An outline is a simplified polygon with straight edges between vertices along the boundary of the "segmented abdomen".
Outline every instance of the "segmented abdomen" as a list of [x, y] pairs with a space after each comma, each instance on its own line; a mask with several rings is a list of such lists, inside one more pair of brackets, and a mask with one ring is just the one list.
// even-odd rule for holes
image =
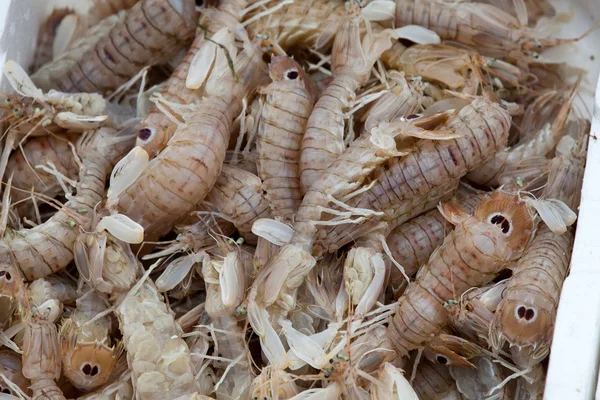
[[499, 270], [505, 264], [501, 257], [497, 257], [495, 248], [488, 254], [481, 251], [476, 245], [475, 238], [464, 225], [460, 225], [446, 237], [442, 245], [435, 250], [428, 263], [418, 273], [416, 279], [409, 287], [399, 302], [399, 307], [389, 326], [389, 335], [396, 349], [402, 356], [406, 356], [408, 352], [418, 347], [437, 333], [445, 326], [448, 320], [448, 313], [442, 304], [448, 300], [458, 298], [463, 292], [472, 287], [476, 287], [491, 281]]
[[[194, 2], [190, 0], [143, 0], [127, 12], [125, 19], [120, 21], [91, 48], [81, 55], [76, 64], [68, 70], [54, 70], [48, 82], [38, 82], [42, 89], [48, 90], [54, 87], [65, 92], [96, 92], [103, 93], [116, 88], [131, 78], [143, 67], [167, 61], [195, 32]], [[49, 82], [50, 88], [44, 84]]]
[[[447, 222], [440, 212], [436, 208], [401, 225], [394, 230], [387, 236], [386, 241], [390, 249], [392, 255], [405, 269], [406, 274], [410, 276], [417, 272], [420, 267], [425, 264], [435, 249], [442, 244], [444, 239], [449, 232], [454, 229], [453, 225]], [[456, 200], [469, 214], [473, 212], [476, 206], [484, 195], [482, 194], [473, 194], [460, 199], [460, 201]], [[396, 270], [392, 269], [392, 277]]]
[[252, 243], [256, 243], [257, 237], [251, 232], [254, 221], [260, 218], [267, 218], [271, 215], [268, 201], [264, 198], [260, 178], [251, 173], [227, 164], [224, 164], [213, 188], [208, 196], [208, 200], [217, 207], [217, 209], [233, 222], [237, 229], [247, 242]]
[[306, 91], [297, 89], [289, 91], [274, 90], [268, 93], [262, 111], [258, 133], [257, 144], [258, 155], [257, 164], [259, 175], [263, 181], [263, 186], [274, 216], [281, 217], [291, 221], [302, 201], [302, 193], [300, 187], [300, 149], [305, 128], [313, 106], [313, 101]]
[[230, 126], [237, 109], [222, 99], [215, 97], [207, 97], [198, 105], [197, 110], [189, 120], [178, 128], [169, 145], [157, 158], [153, 159], [136, 182], [120, 195], [118, 207], [122, 212], [144, 227], [146, 240], [156, 239], [168, 232], [176, 221], [188, 212], [194, 210], [196, 205], [204, 199], [216, 181], [223, 163], [229, 139]]
[[344, 109], [354, 96], [354, 92], [360, 87], [359, 83], [348, 75], [338, 75], [330, 84], [315, 105], [308, 121], [306, 130], [302, 139], [300, 162], [300, 177], [302, 193], [306, 193], [312, 185], [340, 154], [344, 153]]
[[[321, 37], [326, 35], [333, 40], [337, 23], [346, 12], [343, 0], [309, 0], [300, 2], [295, 2], [266, 17], [264, 17], [249, 25], [248, 30], [252, 37], [258, 34], [266, 34], [285, 50], [298, 45], [309, 47], [314, 46]], [[279, 2], [273, 1], [269, 5], [275, 5]], [[248, 15], [249, 19], [256, 13]]]
[[[507, 111], [497, 104], [484, 99], [478, 99], [466, 106], [445, 127], [452, 132], [463, 133], [462, 137], [450, 140], [421, 140], [413, 151], [404, 157], [391, 159], [387, 164], [377, 170], [374, 175], [376, 182], [368, 191], [358, 197], [351, 205], [377, 211], [382, 211], [387, 215], [382, 219], [397, 225], [419, 214], [406, 218], [407, 212], [413, 208], [407, 206], [414, 203], [421, 204], [426, 200], [433, 199], [432, 193], [453, 182], [457, 185], [460, 178], [489, 159], [498, 151], [506, 146], [511, 119]], [[325, 234], [330, 252], [355, 239], [365, 232], [365, 227], [360, 224], [340, 225], [328, 230]], [[423, 212], [434, 207], [422, 209]], [[372, 223], [378, 222], [375, 217]]]

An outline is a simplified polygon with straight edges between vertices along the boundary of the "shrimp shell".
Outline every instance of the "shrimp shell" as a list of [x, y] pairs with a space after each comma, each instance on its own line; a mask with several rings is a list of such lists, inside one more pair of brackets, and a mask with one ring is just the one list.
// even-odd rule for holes
[[[210, 38], [224, 25], [218, 20], [209, 18], [204, 14], [197, 25], [206, 27], [206, 32], [198, 31], [194, 40], [183, 59], [164, 84], [160, 93], [167, 101], [185, 104], [195, 104], [199, 102], [203, 93], [203, 89], [192, 90], [186, 86], [186, 80], [190, 71], [190, 65], [198, 52], [207, 44], [213, 44], [205, 39]], [[136, 144], [148, 152], [151, 158], [156, 157], [166, 146], [169, 140], [173, 135], [178, 126], [153, 104], [148, 113], [141, 123]], [[247, 2], [238, 0], [220, 1], [219, 9], [231, 15], [224, 16], [236, 20]]]
[[154, 240], [168, 233], [175, 222], [191, 210], [205, 198], [216, 181], [224, 160], [228, 143], [231, 123], [241, 109], [241, 100], [245, 95], [261, 83], [261, 74], [263, 64], [261, 52], [253, 47], [249, 47], [239, 55], [235, 63], [236, 74], [240, 81], [236, 82], [228, 68], [221, 72], [218, 88], [214, 88], [215, 92], [207, 92], [207, 96], [195, 107], [195, 111], [185, 123], [181, 124], [170, 141], [168, 147], [149, 163], [134, 183], [122, 192], [114, 201], [114, 207], [145, 228], [145, 240]]
[[[511, 346], [514, 361], [521, 367], [530, 367], [542, 361], [548, 353], [550, 348], [561, 289], [568, 272], [574, 236], [572, 227], [562, 235], [555, 234], [547, 226], [543, 225], [525, 253], [516, 265], [490, 327], [490, 342], [496, 348], [500, 348], [506, 340]], [[555, 198], [562, 201], [571, 208], [576, 208], [579, 200], [585, 163], [586, 145], [584, 141], [569, 154], [559, 155], [554, 159], [547, 186], [542, 194], [542, 198]]]
[[473, 216], [463, 213], [457, 226], [444, 240], [443, 244], [434, 251], [428, 262], [418, 273], [415, 281], [408, 289], [399, 301], [399, 307], [390, 324], [389, 335], [397, 351], [403, 356], [429, 339], [431, 335], [439, 332], [448, 322], [449, 316], [442, 304], [448, 300], [455, 298], [471, 287], [486, 284], [509, 262], [519, 258], [533, 235], [535, 227], [535, 221], [526, 203], [517, 196], [497, 191], [481, 200]]
[[[8, 349], [2, 349], [0, 352], [0, 372], [14, 384], [18, 386], [22, 390], [27, 393], [31, 382], [22, 374], [22, 357], [13, 351]], [[6, 387], [3, 380], [0, 384], [0, 392], [5, 393], [9, 392], [9, 394], [16, 395], [10, 387]]]
[[335, 39], [331, 56], [332, 71], [334, 78], [315, 105], [307, 123], [306, 131], [302, 139], [302, 143], [300, 159], [300, 177], [302, 193], [306, 193], [319, 177], [344, 150], [344, 133], [345, 121], [344, 110], [350, 106], [351, 102], [355, 97], [355, 93], [369, 78], [373, 66], [383, 51], [391, 47], [390, 37], [386, 31], [375, 33], [369, 31], [361, 42], [360, 25], [364, 17], [353, 14], [352, 4], [350, 14], [344, 19]]
[[389, 72], [389, 78], [392, 82], [392, 86], [389, 92], [383, 95], [377, 100], [366, 114], [364, 128], [367, 132], [381, 122], [390, 122], [397, 118], [404, 117], [419, 112], [421, 107], [431, 99], [424, 98], [423, 93], [425, 85], [420, 81], [407, 82], [403, 75], [393, 70]]
[[[453, 229], [453, 225], [447, 222], [441, 213], [436, 208], [401, 225], [395, 229], [386, 237], [386, 241], [393, 257], [403, 266], [407, 275], [412, 276], [420, 267], [426, 263], [433, 252], [443, 241], [448, 232]], [[454, 199], [467, 213], [472, 213], [479, 202], [482, 198], [484, 194], [471, 194]]]
[[0, 259], [10, 262], [17, 266], [27, 279], [31, 280], [49, 275], [69, 264], [73, 259], [73, 245], [81, 229], [88, 231], [92, 230], [93, 209], [103, 200], [105, 180], [109, 175], [113, 165], [129, 148], [134, 138], [115, 134], [115, 130], [108, 128], [102, 128], [97, 131], [84, 137], [80, 145], [83, 164], [77, 189], [77, 195], [72, 197], [62, 208], [47, 221], [33, 228], [14, 231], [7, 231], [0, 242]]
[[396, 25], [401, 26], [413, 24], [419, 25], [432, 30], [438, 34], [442, 40], [455, 41], [474, 48], [486, 56], [506, 60], [526, 69], [528, 65], [537, 62], [544, 62], [543, 50], [577, 41], [584, 37], [594, 30], [595, 26], [577, 38], [560, 39], [548, 37], [548, 34], [521, 24], [517, 18], [492, 5], [475, 2], [442, 2], [435, 0], [396, 0]]
[[[450, 140], [436, 141], [422, 140], [417, 143], [413, 151], [404, 157], [392, 159], [377, 170], [374, 175], [375, 182], [369, 190], [352, 199], [350, 206], [380, 211], [386, 214], [383, 220], [391, 224], [391, 230], [410, 218], [435, 207], [441, 196], [449, 188], [458, 186], [458, 179], [487, 161], [498, 151], [505, 148], [511, 123], [511, 119], [507, 111], [499, 105], [482, 98], [478, 98], [470, 104], [461, 109], [459, 113], [446, 124], [446, 129], [452, 132], [461, 132], [463, 136]], [[368, 232], [379, 222], [378, 217], [364, 223], [346, 224], [324, 229], [319, 232], [320, 245], [328, 252], [332, 252]], [[421, 206], [419, 214], [408, 215], [417, 206]]]
[[103, 93], [115, 89], [135, 75], [140, 69], [147, 65], [152, 65], [167, 61], [180, 49], [182, 44], [193, 35], [195, 19], [194, 4], [193, 0], [142, 0], [127, 11], [124, 20], [118, 22], [88, 50], [77, 59], [76, 65], [69, 69], [56, 68], [52, 63], [46, 65], [32, 77], [35, 83], [45, 91], [55, 87], [64, 92], [98, 92]]
[[464, 400], [457, 388], [454, 380], [450, 374], [448, 367], [440, 364], [435, 364], [425, 358], [419, 362], [415, 378], [411, 383], [420, 400]]
[[44, 278], [37, 279], [29, 284], [28, 290], [31, 298], [34, 304], [40, 304], [49, 299], [56, 299], [63, 304], [70, 305], [74, 305], [77, 298], [76, 287], [71, 282], [54, 275], [51, 275]]
[[31, 67], [31, 70], [35, 72], [43, 65], [52, 60], [53, 56], [53, 43], [55, 39], [56, 32], [62, 20], [68, 15], [72, 13], [72, 10], [65, 8], [59, 8], [53, 10], [51, 14], [46, 19], [38, 31], [36, 49]]
[[[59, 134], [33, 138], [22, 146], [22, 151], [13, 153], [8, 162], [6, 169], [12, 173], [12, 184], [11, 197], [13, 204], [19, 202], [30, 195], [24, 191], [31, 190], [48, 196], [52, 198], [61, 193], [62, 189], [55, 176], [35, 167], [39, 165], [49, 166], [51, 162], [61, 174], [72, 180], [77, 178], [79, 167], [76, 162], [73, 152], [68, 143], [75, 143], [80, 135], [68, 134]], [[25, 215], [31, 218], [27, 212], [31, 207], [31, 203], [22, 203], [17, 206], [17, 212], [21, 215]], [[14, 188], [24, 189], [18, 191]]]
[[[251, 36], [262, 34], [266, 35], [284, 49], [290, 49], [295, 46], [312, 47], [318, 43], [323, 48], [335, 35], [335, 30], [339, 23], [347, 13], [342, 0], [306, 0], [299, 2], [294, 2], [267, 16], [259, 19], [248, 26], [248, 30]], [[255, 17], [255, 13], [250, 13], [245, 20]], [[268, 4], [276, 5], [278, 1], [274, 1]]]
[[191, 360], [189, 348], [181, 337], [182, 331], [167, 308], [161, 296], [152, 283], [145, 282], [139, 287], [134, 287], [117, 308], [116, 312], [118, 316], [130, 367], [133, 372], [134, 389], [141, 400], [156, 400], [194, 394], [198, 389], [198, 385], [195, 379], [196, 372]]
[[107, 316], [99, 318], [93, 322], [89, 323], [92, 318], [108, 309], [108, 300], [98, 292], [93, 291], [86, 294], [77, 300], [77, 307], [69, 319], [63, 321], [59, 334], [60, 340], [64, 374], [77, 388], [88, 391], [106, 383], [117, 366], [117, 361], [122, 351], [122, 346], [118, 343], [114, 346], [110, 346], [111, 319]]
[[270, 67], [271, 84], [260, 91], [266, 95], [259, 123], [257, 143], [258, 155], [257, 164], [259, 175], [263, 182], [263, 187], [273, 215], [290, 221], [302, 202], [302, 194], [300, 190], [300, 175], [299, 166], [302, 137], [316, 99], [316, 89], [311, 79], [295, 60], [287, 57], [276, 57], [271, 62]]
[[270, 214], [269, 204], [264, 197], [260, 179], [255, 175], [243, 170], [230, 165], [224, 164], [212, 190], [208, 195], [207, 198], [211, 203], [216, 205], [218, 210], [227, 218], [232, 221], [246, 242], [254, 245], [257, 241], [256, 237], [252, 232], [252, 226], [255, 220], [262, 218], [268, 218]]
[[42, 304], [39, 308], [26, 306], [24, 319], [25, 323], [25, 330], [23, 342], [23, 375], [31, 381], [32, 399], [64, 400], [65, 398], [62, 392], [58, 387], [56, 383], [61, 374], [61, 364], [58, 335], [55, 321], [58, 317], [60, 312], [60, 303], [56, 300], [50, 300]]

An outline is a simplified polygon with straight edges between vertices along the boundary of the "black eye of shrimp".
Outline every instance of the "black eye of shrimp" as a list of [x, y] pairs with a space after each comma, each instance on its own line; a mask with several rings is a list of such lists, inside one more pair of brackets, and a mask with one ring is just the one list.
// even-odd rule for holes
[[294, 70], [288, 70], [285, 75], [286, 79], [290, 80], [294, 80], [298, 78], [299, 74], [298, 71]]
[[90, 375], [92, 371], [92, 368], [90, 364], [86, 363], [82, 368], [82, 372], [86, 375]]
[[138, 138], [143, 141], [147, 141], [148, 140], [152, 137], [154, 133], [154, 129], [150, 128], [143, 128], [139, 130], [138, 134]]
[[503, 233], [505, 234], [509, 233], [510, 229], [510, 223], [503, 215], [499, 214], [496, 214], [498, 215], [494, 215], [490, 220], [490, 223], [495, 224], [500, 226]]
[[448, 361], [446, 357], [439, 355], [436, 357], [437, 362], [443, 365], [447, 364]]

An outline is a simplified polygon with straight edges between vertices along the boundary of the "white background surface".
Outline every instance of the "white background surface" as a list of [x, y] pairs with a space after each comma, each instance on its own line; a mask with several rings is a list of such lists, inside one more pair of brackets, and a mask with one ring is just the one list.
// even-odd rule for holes
[[[600, 64], [600, 30], [575, 45], [577, 50], [569, 55], [569, 62], [588, 71], [581, 93], [590, 112], [595, 108], [591, 134], [599, 138], [590, 140], [589, 151], [570, 275], [565, 282], [558, 313], [558, 318], [551, 355], [544, 400], [578, 400], [600, 398], [600, 389], [596, 395], [600, 357], [600, 97], [593, 101]], [[28, 67], [33, 57], [39, 24], [54, 6], [74, 5], [82, 11], [88, 8], [89, 2], [85, 0], [0, 0], [0, 66], [8, 59], [13, 59], [23, 66]], [[600, 16], [600, 0], [560, 1], [554, 2], [558, 11], [573, 11], [573, 16], [568, 25], [558, 33], [558, 37], [572, 37], [580, 34], [593, 24], [593, 18]], [[5, 92], [9, 87], [3, 78], [0, 91]], [[590, 59], [593, 54], [596, 60]]]

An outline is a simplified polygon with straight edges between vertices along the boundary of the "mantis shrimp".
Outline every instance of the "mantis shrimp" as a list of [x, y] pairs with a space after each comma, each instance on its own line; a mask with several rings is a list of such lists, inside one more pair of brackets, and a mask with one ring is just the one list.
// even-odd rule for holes
[[237, 56], [234, 65], [235, 75], [227, 68], [223, 68], [215, 79], [213, 86], [207, 86], [203, 100], [192, 108], [195, 112], [188, 114], [186, 122], [179, 125], [167, 148], [157, 157], [148, 162], [148, 153], [138, 146], [120, 162], [113, 174], [108, 195], [108, 208], [119, 210], [144, 228], [146, 240], [154, 240], [169, 232], [175, 222], [190, 211], [205, 198], [216, 181], [224, 160], [229, 137], [230, 126], [241, 105], [241, 100], [262, 82], [262, 52], [245, 37], [244, 50]]
[[287, 57], [276, 57], [271, 62], [269, 68], [272, 81], [270, 85], [261, 89], [261, 93], [265, 94], [265, 101], [259, 122], [257, 143], [258, 153], [257, 165], [259, 170], [259, 175], [262, 180], [266, 196], [274, 216], [290, 221], [300, 205], [302, 198], [300, 187], [300, 173], [299, 166], [302, 138], [309, 117], [316, 99], [316, 89], [311, 79], [295, 60]]
[[[87, 49], [83, 51], [78, 49], [69, 68], [64, 68], [59, 58], [45, 65], [32, 76], [33, 81], [45, 91], [56, 87], [63, 92], [82, 92], [103, 93], [115, 89], [135, 75], [141, 68], [168, 60], [177, 49], [193, 35], [195, 19], [194, 4], [193, 0], [141, 0], [125, 13], [124, 18], [120, 19]], [[69, 57], [69, 51], [62, 56]]]
[[[555, 217], [539, 229], [529, 248], [515, 266], [511, 277], [503, 294], [503, 298], [497, 309], [490, 327], [490, 341], [495, 349], [500, 349], [506, 341], [510, 344], [513, 360], [521, 367], [531, 367], [540, 362], [549, 352], [560, 292], [568, 271], [574, 232]], [[582, 134], [578, 143], [573, 144], [574, 140], [569, 136], [565, 136], [564, 141], [568, 150], [560, 149], [552, 164], [547, 184], [540, 198], [551, 198], [563, 201], [569, 208], [574, 208], [578, 205], [585, 163], [587, 144]], [[581, 125], [587, 125], [578, 121]]]
[[[0, 243], [0, 259], [17, 266], [27, 279], [31, 280], [46, 276], [68, 265], [73, 259], [73, 245], [81, 229], [91, 232], [93, 212], [97, 204], [102, 201], [106, 179], [112, 166], [128, 149], [133, 142], [134, 137], [124, 130], [120, 135], [114, 129], [102, 128], [94, 132], [90, 132], [82, 137], [77, 146], [82, 156], [82, 167], [78, 184], [76, 185], [77, 193], [60, 210], [44, 223], [33, 228], [6, 232]], [[112, 217], [108, 221], [115, 221]]]

